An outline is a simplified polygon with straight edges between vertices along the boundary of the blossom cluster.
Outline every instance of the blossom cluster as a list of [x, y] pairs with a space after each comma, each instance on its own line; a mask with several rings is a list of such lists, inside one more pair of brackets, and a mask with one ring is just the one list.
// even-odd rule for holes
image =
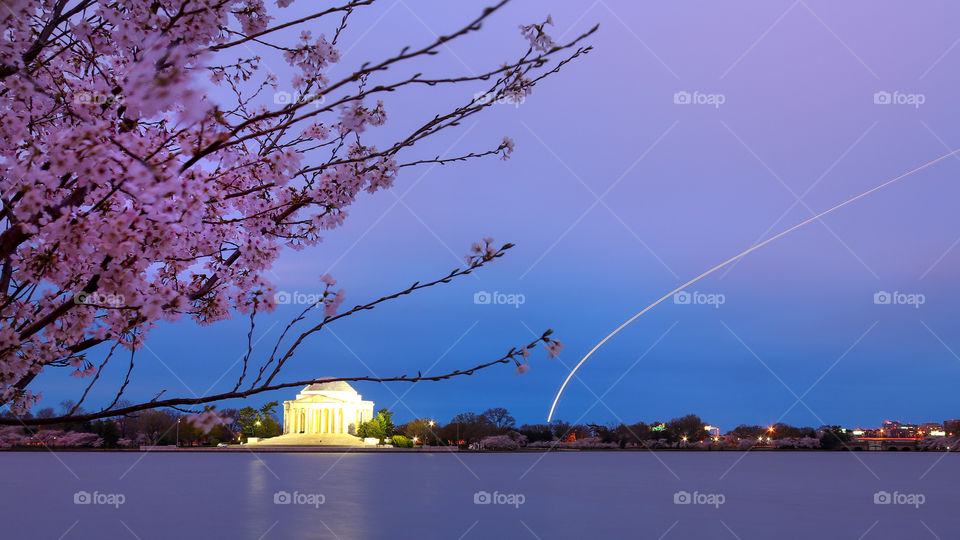
[[548, 15], [547, 19], [541, 24], [520, 25], [520, 29], [523, 36], [529, 41], [532, 48], [541, 52], [547, 52], [557, 45], [550, 36], [543, 31], [546, 25], [553, 25], [552, 17]]
[[[204, 325], [255, 309], [272, 310], [273, 286], [263, 275], [286, 246], [298, 249], [321, 242], [321, 232], [339, 227], [358, 194], [391, 187], [397, 170], [395, 159], [354, 136], [387, 120], [382, 102], [367, 108], [361, 98], [347, 102], [325, 122], [317, 119], [292, 142], [279, 139], [288, 117], [272, 115], [263, 107], [238, 108], [213, 99], [210, 87], [235, 85], [230, 69], [258, 70], [256, 57], [222, 67], [212, 51], [233, 36], [262, 32], [270, 20], [262, 0], [195, 0], [184, 13], [180, 1], [96, 2], [60, 24], [64, 50], [54, 48], [27, 66], [24, 61], [41, 23], [55, 17], [52, 2], [18, 1], [1, 17], [7, 30], [0, 37], [0, 75], [5, 91], [0, 94], [0, 265], [0, 403], [11, 402], [23, 412], [37, 397], [23, 386], [52, 359], [73, 366], [78, 377], [95, 373], [80, 354], [89, 344], [114, 340], [133, 350], [158, 320], [176, 321], [187, 315]], [[320, 91], [328, 81], [323, 72], [340, 58], [335, 46], [322, 35], [314, 40], [308, 33], [284, 57], [297, 71], [293, 85]], [[331, 126], [341, 137], [341, 151], [323, 170], [305, 175], [301, 148], [329, 136]], [[124, 300], [106, 305], [72, 300], [96, 294]], [[343, 300], [344, 291], [336, 291], [324, 307], [329, 317]]]

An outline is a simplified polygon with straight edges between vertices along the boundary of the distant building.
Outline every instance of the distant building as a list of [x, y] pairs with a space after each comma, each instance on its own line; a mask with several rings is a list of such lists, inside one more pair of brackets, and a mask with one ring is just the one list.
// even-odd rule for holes
[[928, 422], [919, 425], [919, 436], [944, 436], [945, 434], [944, 430], [942, 425], [934, 422]]
[[882, 425], [880, 430], [881, 434], [880, 436], [890, 438], [912, 438], [918, 436], [919, 426], [914, 424], [904, 423], [897, 421], [886, 420]]
[[864, 441], [872, 439], [876, 440], [889, 439], [920, 439], [928, 437], [960, 436], [960, 420], [948, 420], [941, 424], [934, 422], [926, 422], [919, 425], [897, 421], [886, 420], [879, 429], [857, 428], [850, 432], [855, 438]]
[[294, 400], [284, 401], [284, 419], [283, 426], [284, 434], [354, 434], [360, 423], [371, 420], [373, 413], [374, 402], [364, 400], [349, 384], [343, 381], [325, 383], [316, 383], [303, 388]]

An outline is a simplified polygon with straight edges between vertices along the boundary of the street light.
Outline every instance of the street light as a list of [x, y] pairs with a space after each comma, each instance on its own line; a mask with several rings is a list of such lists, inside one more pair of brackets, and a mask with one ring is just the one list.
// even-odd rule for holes
[[177, 420], [176, 429], [176, 446], [179, 447], [179, 427], [181, 420], [178, 416]]

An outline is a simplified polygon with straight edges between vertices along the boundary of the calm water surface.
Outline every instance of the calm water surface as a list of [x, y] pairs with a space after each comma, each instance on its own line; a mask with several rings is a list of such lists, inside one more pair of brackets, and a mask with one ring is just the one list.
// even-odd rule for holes
[[[960, 454], [931, 453], [675, 452], [564, 452], [545, 454], [336, 454], [1, 452], [0, 538], [266, 538], [544, 538], [960, 538]], [[878, 492], [889, 492], [892, 504], [874, 504]]]

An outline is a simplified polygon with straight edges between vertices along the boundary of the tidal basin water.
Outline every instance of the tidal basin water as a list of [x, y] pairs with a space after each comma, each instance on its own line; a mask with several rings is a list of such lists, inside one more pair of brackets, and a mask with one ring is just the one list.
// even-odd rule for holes
[[960, 453], [777, 452], [588, 452], [453, 454], [425, 453], [230, 453], [45, 452], [1, 452], [0, 538], [234, 538], [243, 539], [322, 538], [811, 538], [958, 538], [960, 523]]

